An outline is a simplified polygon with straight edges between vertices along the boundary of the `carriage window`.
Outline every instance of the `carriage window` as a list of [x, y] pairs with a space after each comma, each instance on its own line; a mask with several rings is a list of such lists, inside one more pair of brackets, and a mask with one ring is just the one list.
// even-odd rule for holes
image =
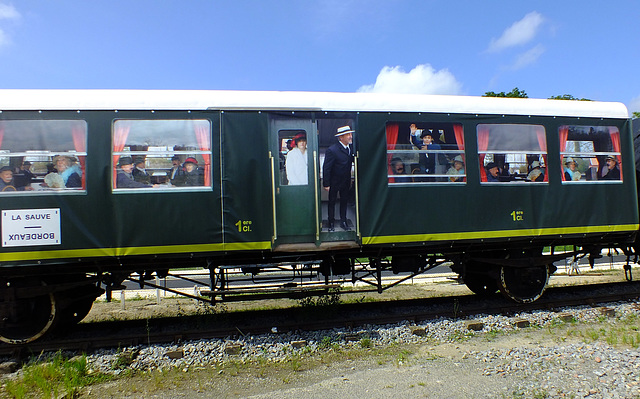
[[415, 123], [389, 122], [386, 126], [388, 185], [395, 185], [446, 183], [450, 184], [466, 182], [463, 128], [461, 124], [447, 123]]
[[543, 126], [537, 125], [497, 124], [478, 124], [477, 129], [477, 135], [480, 172], [481, 183], [507, 182], [526, 183], [548, 183], [547, 162], [547, 150], [545, 130]]
[[85, 192], [85, 176], [87, 127], [85, 120], [5, 120], [0, 122], [0, 193], [72, 193]]
[[597, 126], [561, 126], [559, 130], [562, 170], [562, 182], [569, 184], [579, 182], [612, 181], [622, 181], [621, 157], [620, 148], [620, 135], [617, 127]]
[[211, 147], [211, 125], [209, 120], [116, 120], [113, 126], [113, 191], [127, 191], [145, 189], [155, 192], [177, 190], [210, 190], [212, 186], [211, 173], [212, 152]]
[[308, 185], [308, 159], [309, 155], [306, 150], [307, 148], [307, 136], [305, 130], [280, 130], [278, 133], [280, 145], [279, 157], [280, 163], [280, 184], [293, 186], [296, 185]]

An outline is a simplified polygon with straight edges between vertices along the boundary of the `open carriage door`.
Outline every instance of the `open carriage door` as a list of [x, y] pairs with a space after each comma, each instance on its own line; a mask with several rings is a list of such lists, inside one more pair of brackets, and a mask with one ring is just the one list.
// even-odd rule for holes
[[270, 120], [270, 149], [272, 173], [274, 234], [273, 233], [274, 248], [282, 245], [307, 243], [318, 244], [320, 232], [318, 180], [317, 141], [317, 132], [315, 122], [309, 119], [279, 119], [275, 118]]

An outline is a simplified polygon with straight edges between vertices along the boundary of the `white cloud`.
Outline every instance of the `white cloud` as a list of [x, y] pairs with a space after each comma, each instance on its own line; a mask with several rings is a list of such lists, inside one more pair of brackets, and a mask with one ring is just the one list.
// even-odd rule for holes
[[543, 16], [539, 12], [534, 11], [529, 13], [522, 19], [514, 23], [508, 28], [503, 33], [498, 39], [492, 39], [487, 52], [498, 52], [506, 48], [524, 44], [532, 40], [537, 33], [544, 20]]
[[0, 4], [0, 19], [19, 19], [21, 16], [19, 12], [11, 5], [4, 4]]
[[517, 56], [516, 61], [507, 69], [514, 70], [518, 70], [523, 68], [529, 65], [534, 63], [546, 50], [543, 45], [539, 44], [524, 53]]
[[[0, 4], [0, 21], [9, 20], [16, 20], [21, 18], [20, 13], [11, 5], [4, 4]], [[0, 48], [11, 44], [11, 40], [9, 36], [4, 28], [0, 28]]]
[[374, 84], [369, 85], [365, 85], [359, 88], [357, 92], [395, 93], [412, 94], [447, 94], [454, 95], [461, 94], [462, 89], [462, 85], [448, 69], [442, 69], [437, 71], [429, 64], [420, 64], [410, 71], [406, 72], [399, 66], [392, 67], [386, 66], [379, 73]]

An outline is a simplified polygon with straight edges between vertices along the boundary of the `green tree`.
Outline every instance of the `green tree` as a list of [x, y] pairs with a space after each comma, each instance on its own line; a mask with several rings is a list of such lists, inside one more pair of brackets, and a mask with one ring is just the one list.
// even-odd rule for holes
[[585, 98], [578, 98], [568, 94], [563, 94], [565, 95], [561, 95], [553, 96], [549, 97], [549, 99], [562, 100], [567, 100], [586, 101], [592, 101], [592, 100]]
[[482, 96], [487, 97], [496, 97], [517, 98], [528, 98], [528, 96], [526, 92], [515, 87], [513, 90], [507, 93], [504, 92], [496, 93], [492, 91], [487, 92]]
[[633, 112], [633, 117], [636, 118], [640, 118], [640, 112]]

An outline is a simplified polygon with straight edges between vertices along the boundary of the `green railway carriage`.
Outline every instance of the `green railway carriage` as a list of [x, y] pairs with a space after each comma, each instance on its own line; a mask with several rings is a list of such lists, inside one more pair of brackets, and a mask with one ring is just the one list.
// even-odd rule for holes
[[[373, 286], [382, 291], [381, 272], [387, 270], [412, 276], [447, 261], [473, 291], [482, 295], [500, 290], [513, 299], [525, 302], [537, 299], [543, 292], [554, 261], [576, 255], [596, 256], [602, 247], [630, 245], [638, 228], [638, 209], [631, 124], [625, 107], [618, 103], [347, 93], [198, 91], [0, 90], [0, 168], [0, 207], [2, 214], [0, 340], [17, 344], [35, 340], [61, 323], [77, 322], [85, 316], [103, 286], [109, 293], [133, 274], [165, 276], [167, 269], [196, 266], [210, 269], [212, 298], [232, 299], [230, 272], [234, 267], [252, 275], [306, 271], [319, 282], [308, 286], [264, 287], [263, 293], [284, 295], [326, 292], [335, 275], [374, 276]], [[348, 228], [334, 231], [328, 223], [322, 167], [327, 148], [336, 142], [336, 130], [346, 125], [354, 130], [352, 184], [347, 213]], [[574, 253], [543, 254], [543, 247], [578, 246]], [[288, 157], [302, 137], [305, 144], [297, 165]], [[293, 178], [293, 165], [302, 169], [301, 181]]]

